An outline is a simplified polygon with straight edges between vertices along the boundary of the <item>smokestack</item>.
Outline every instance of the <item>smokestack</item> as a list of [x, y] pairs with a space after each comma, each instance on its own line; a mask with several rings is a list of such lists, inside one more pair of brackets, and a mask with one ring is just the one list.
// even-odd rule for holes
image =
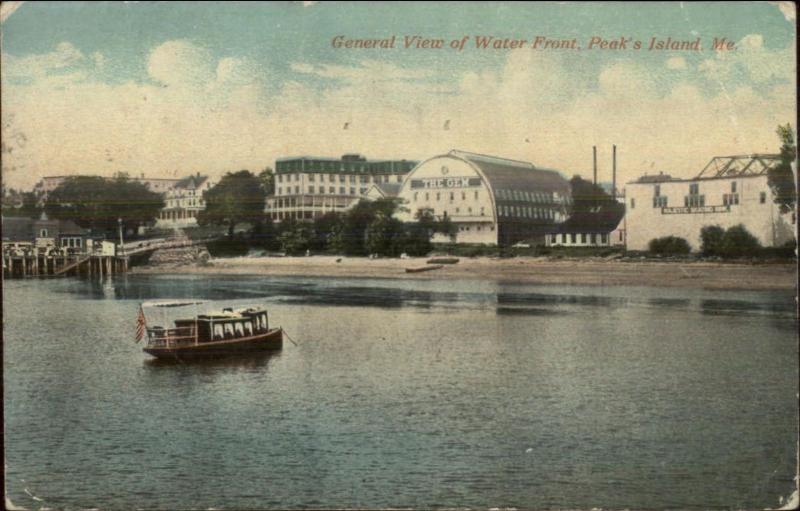
[[597, 186], [597, 153], [596, 146], [593, 146], [593, 184]]
[[616, 201], [616, 145], [612, 145], [612, 196]]

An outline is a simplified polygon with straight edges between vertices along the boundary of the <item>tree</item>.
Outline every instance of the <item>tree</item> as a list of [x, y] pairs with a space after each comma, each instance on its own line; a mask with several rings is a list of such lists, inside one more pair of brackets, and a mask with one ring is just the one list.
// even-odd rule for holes
[[761, 247], [759, 242], [741, 223], [739, 225], [729, 228], [725, 233], [721, 242], [721, 254], [725, 257], [733, 258], [738, 257], [745, 257], [757, 255]]
[[2, 200], [2, 215], [9, 217], [18, 217], [39, 218], [43, 208], [38, 205], [38, 198], [34, 192], [19, 192], [13, 189], [5, 190]]
[[278, 240], [282, 248], [287, 254], [294, 255], [302, 254], [309, 249], [311, 241], [313, 238], [313, 231], [310, 224], [303, 222], [298, 222], [291, 220], [287, 220], [282, 223], [281, 227], [281, 231], [278, 236]]
[[684, 255], [689, 253], [691, 249], [687, 241], [683, 238], [672, 236], [668, 236], [651, 240], [648, 245], [649, 251], [655, 254], [668, 255]]
[[341, 231], [343, 226], [343, 219], [341, 214], [336, 212], [329, 212], [313, 220], [313, 238], [310, 244], [310, 249], [316, 251], [323, 251], [332, 248], [333, 241]]
[[391, 216], [387, 216], [381, 212], [377, 214], [376, 218], [368, 225], [365, 235], [365, 243], [368, 253], [381, 255], [390, 257], [399, 255], [404, 235], [404, 224]]
[[263, 221], [266, 194], [264, 190], [262, 180], [247, 170], [243, 170], [236, 172], [229, 172], [213, 187], [204, 193], [206, 209], [200, 212], [197, 219], [199, 225], [228, 225], [228, 237], [232, 238], [237, 224], [246, 222], [254, 225]]
[[717, 225], [703, 227], [700, 232], [701, 244], [701, 251], [704, 256], [722, 256], [722, 251], [723, 239], [725, 235], [725, 230], [721, 227]]
[[275, 187], [275, 178], [273, 170], [271, 167], [267, 166], [258, 174], [258, 177], [261, 181], [261, 185], [263, 189], [266, 196], [274, 195]]
[[571, 214], [578, 213], [588, 213], [595, 212], [602, 207], [616, 206], [622, 206], [613, 198], [600, 187], [576, 175], [570, 181], [572, 202], [571, 207]]
[[778, 126], [777, 133], [782, 143], [780, 151], [780, 163], [768, 171], [768, 183], [773, 193], [775, 203], [778, 204], [781, 212], [786, 213], [790, 211], [794, 208], [796, 197], [796, 189], [795, 178], [792, 169], [792, 164], [795, 160], [797, 155], [797, 148], [795, 144], [793, 132], [790, 123], [783, 126]]
[[71, 220], [82, 227], [109, 234], [116, 232], [118, 225], [118, 219], [122, 219], [124, 229], [134, 229], [154, 221], [164, 206], [162, 195], [150, 191], [144, 184], [128, 179], [124, 174], [111, 179], [94, 176], [76, 176], [68, 178], [49, 194], [45, 207], [47, 214], [53, 218]]

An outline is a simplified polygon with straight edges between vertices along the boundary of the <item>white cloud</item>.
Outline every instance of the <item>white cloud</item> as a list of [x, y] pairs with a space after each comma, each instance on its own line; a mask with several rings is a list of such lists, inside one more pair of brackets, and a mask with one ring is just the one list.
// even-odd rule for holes
[[84, 61], [85, 57], [81, 51], [69, 42], [60, 42], [53, 51], [42, 54], [36, 54], [23, 57], [18, 57], [3, 55], [4, 74], [11, 78], [40, 78], [52, 72], [59, 71]]
[[670, 57], [666, 62], [667, 68], [675, 70], [682, 69], [686, 69], [687, 65], [685, 59], [682, 57]]
[[[431, 67], [405, 67], [370, 59], [351, 65], [291, 63], [293, 72], [322, 79], [321, 84], [290, 80], [274, 86], [250, 60], [233, 56], [215, 60], [209, 51], [186, 41], [170, 41], [153, 49], [146, 64], [153, 83], [105, 84], [83, 68], [85, 58], [67, 42], [49, 54], [25, 57], [72, 80], [55, 87], [51, 77], [2, 87], [3, 108], [15, 121], [14, 129], [27, 135], [27, 146], [13, 153], [9, 165], [28, 168], [25, 175], [13, 175], [14, 186], [33, 184], [40, 175], [81, 171], [109, 175], [120, 170], [136, 173], [178, 175], [198, 171], [216, 174], [245, 167], [254, 170], [273, 164], [276, 157], [306, 153], [334, 156], [357, 150], [371, 157], [423, 158], [457, 148], [527, 160], [571, 173], [591, 173], [591, 145], [601, 149], [601, 176], [609, 174], [608, 147], [618, 144], [620, 182], [635, 178], [645, 170], [640, 163], [655, 161], [660, 169], [682, 177], [695, 174], [710, 157], [722, 153], [773, 152], [777, 147], [774, 126], [792, 119], [796, 110], [794, 76], [764, 92], [762, 83], [748, 78], [759, 65], [740, 55], [708, 59], [720, 66], [750, 66], [742, 84], [730, 83], [726, 90], [711, 94], [702, 86], [703, 75], [680, 74], [684, 81], [660, 83], [653, 70], [634, 60], [610, 62], [592, 77], [583, 67], [554, 53], [511, 51], [499, 69], [483, 68], [444, 72]], [[780, 58], [781, 51], [765, 49], [754, 36], [743, 41], [743, 47], [768, 59]]]
[[776, 80], [787, 81], [793, 81], [796, 73], [796, 65], [794, 44], [782, 49], [772, 49], [764, 47], [762, 34], [748, 34], [737, 42], [735, 51], [717, 51], [714, 57], [707, 59], [700, 63], [699, 68], [705, 74], [708, 79], [719, 82], [740, 81], [745, 80], [760, 83]]

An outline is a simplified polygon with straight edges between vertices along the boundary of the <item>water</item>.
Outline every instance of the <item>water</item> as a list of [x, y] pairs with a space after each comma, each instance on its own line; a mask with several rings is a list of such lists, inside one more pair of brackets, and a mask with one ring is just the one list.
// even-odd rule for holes
[[[14, 503], [25, 507], [126, 509], [376, 507], [522, 507], [745, 508], [777, 506], [779, 497], [791, 494], [796, 461], [798, 354], [793, 293], [634, 288], [565, 287], [465, 281], [127, 275], [101, 283], [78, 280], [8, 281], [4, 284], [4, 394], [7, 494]], [[168, 364], [151, 362], [133, 341], [137, 306], [142, 299], [188, 297], [267, 304], [272, 325], [282, 325], [298, 345], [288, 342], [275, 356], [212, 363]]]

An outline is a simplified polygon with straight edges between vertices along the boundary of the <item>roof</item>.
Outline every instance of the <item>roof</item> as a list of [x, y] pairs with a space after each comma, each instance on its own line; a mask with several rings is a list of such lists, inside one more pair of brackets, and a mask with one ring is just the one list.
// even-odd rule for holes
[[201, 186], [208, 178], [208, 176], [201, 175], [191, 175], [180, 179], [175, 183], [174, 188], [197, 188]]
[[19, 241], [24, 241], [33, 240], [34, 236], [33, 225], [34, 220], [26, 217], [2, 217], [2, 240]]
[[393, 183], [377, 183], [373, 185], [381, 191], [384, 196], [389, 197], [394, 197], [398, 195], [402, 187], [402, 183], [391, 182]]
[[649, 175], [645, 174], [629, 184], [641, 184], [667, 182], [690, 182], [703, 180], [750, 177], [760, 176], [765, 174], [780, 163], [781, 156], [777, 154], [748, 154], [750, 155], [716, 156], [712, 158], [698, 175], [692, 178], [674, 178], [667, 174]]
[[595, 212], [581, 212], [573, 214], [563, 223], [554, 227], [551, 233], [610, 233], [616, 229], [624, 216], [624, 207], [616, 207], [614, 208], [603, 208], [599, 211]]
[[569, 183], [558, 171], [535, 166], [531, 163], [457, 150], [452, 150], [448, 155], [463, 159], [478, 168], [494, 189], [510, 189], [526, 191], [565, 191], [569, 189]]
[[75, 223], [71, 220], [63, 220], [59, 222], [59, 227], [60, 235], [85, 235], [89, 233], [89, 230], [82, 228]]

